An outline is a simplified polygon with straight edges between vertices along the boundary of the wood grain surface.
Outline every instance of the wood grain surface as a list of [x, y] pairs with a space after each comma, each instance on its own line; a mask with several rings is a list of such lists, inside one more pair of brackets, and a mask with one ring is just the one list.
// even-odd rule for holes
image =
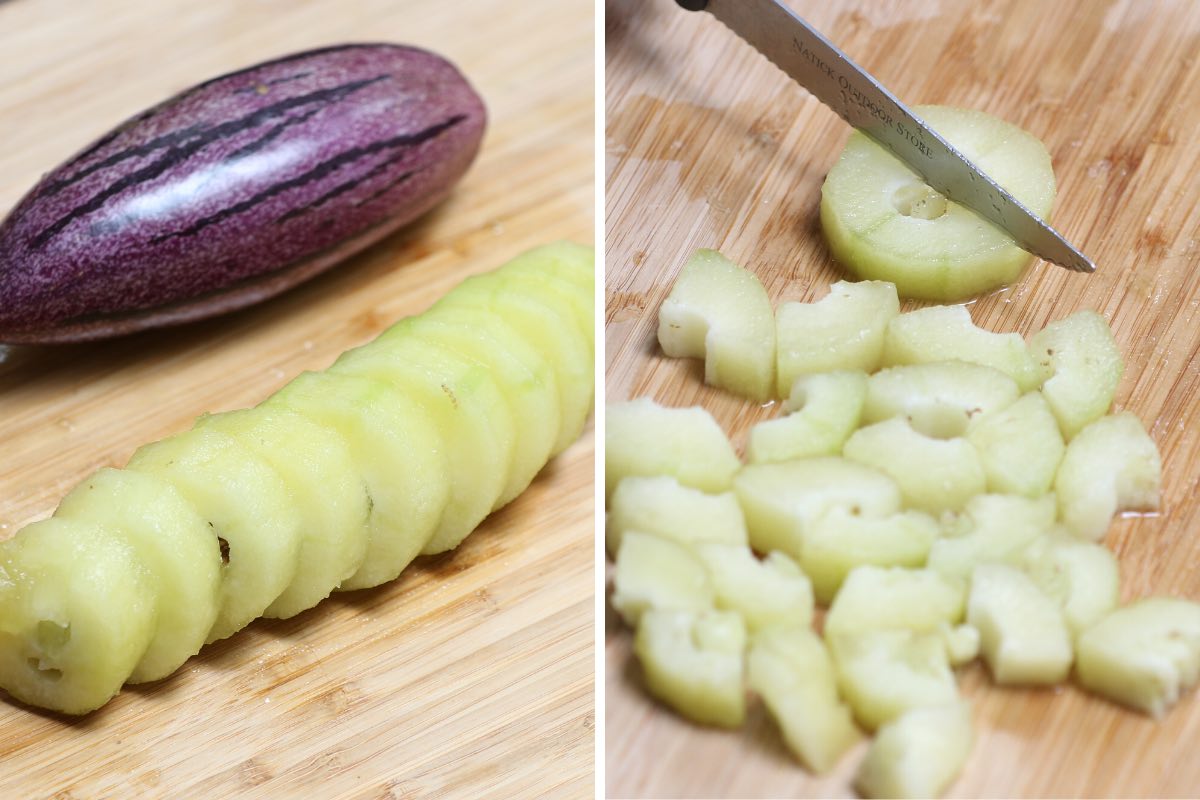
[[[1097, 309], [1110, 319], [1128, 366], [1114, 405], [1134, 411], [1146, 422], [1164, 457], [1163, 512], [1115, 522], [1106, 540], [1120, 558], [1125, 599], [1159, 592], [1200, 600], [1200, 357], [1200, 281], [1200, 180], [1200, 5], [1189, 0], [1113, 1], [787, 0], [798, 11], [907, 102], [952, 104], [981, 109], [1013, 121], [1041, 137], [1050, 149], [1060, 188], [1054, 221], [1100, 268], [1089, 277], [1038, 262], [1017, 285], [973, 302], [971, 313], [984, 327], [1028, 333], [1077, 309]], [[711, 410], [741, 448], [751, 423], [777, 413], [701, 385], [700, 363], [663, 359], [655, 342], [656, 310], [689, 252], [713, 246], [758, 274], [775, 302], [814, 299], [840, 276], [818, 232], [819, 187], [848, 134], [848, 126], [707, 15], [684, 13], [668, 0], [606, 0], [606, 140], [607, 164], [606, 393], [610, 402], [648, 394], [669, 405], [699, 404]], [[1194, 691], [1159, 723], [1069, 687], [1058, 690], [998, 690], [978, 665], [963, 672], [964, 693], [974, 702], [979, 739], [953, 794], [957, 796], [1196, 796], [1200, 789], [1200, 700]], [[723, 732], [692, 727], [646, 698], [630, 654], [630, 635], [609, 614], [606, 655], [606, 777], [610, 796], [852, 796], [850, 780], [863, 748], [848, 755], [832, 775], [815, 780], [793, 762], [761, 708], [739, 732]]]
[[[594, 235], [594, 9], [590, 0], [450, 4], [437, 0], [10, 0], [0, 5], [0, 207], [6, 210], [44, 172], [125, 117], [202, 79], [291, 51], [347, 41], [399, 41], [434, 49], [457, 63], [485, 99], [492, 117], [479, 159], [447, 203], [414, 225], [332, 272], [260, 307], [179, 329], [79, 347], [0, 347], [0, 538], [51, 512], [64, 493], [98, 466], [123, 464], [137, 446], [188, 427], [199, 413], [253, 405], [304, 369], [320, 368], [402, 316], [421, 311], [468, 274], [493, 268], [524, 249], [561, 237], [591, 243]], [[491, 518], [455, 553], [419, 560], [396, 581], [379, 589], [339, 595], [290, 621], [258, 621], [228, 640], [210, 646], [169, 679], [125, 691], [97, 713], [76, 721], [0, 699], [0, 798], [210, 798], [591, 797], [594, 783], [593, 616], [593, 435], [590, 431], [545, 470], [525, 495]]]

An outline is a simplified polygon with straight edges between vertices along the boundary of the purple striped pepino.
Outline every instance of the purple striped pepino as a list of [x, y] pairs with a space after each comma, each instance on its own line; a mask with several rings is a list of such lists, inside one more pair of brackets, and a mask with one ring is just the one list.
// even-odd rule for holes
[[0, 343], [44, 343], [97, 339], [221, 314], [264, 300], [317, 274], [413, 220], [443, 199], [475, 158], [487, 119], [483, 103], [452, 63], [424, 50], [389, 44], [349, 44], [287, 56], [207, 81], [133, 117], [45, 176], [0, 225]]

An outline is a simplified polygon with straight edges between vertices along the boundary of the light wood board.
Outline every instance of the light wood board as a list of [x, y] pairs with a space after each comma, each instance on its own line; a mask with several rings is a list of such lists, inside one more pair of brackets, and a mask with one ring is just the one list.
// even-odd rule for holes
[[[1107, 2], [788, 0], [793, 7], [907, 102], [950, 104], [982, 109], [1020, 124], [1046, 141], [1061, 187], [1054, 223], [1100, 266], [1086, 277], [1038, 262], [1017, 285], [973, 302], [971, 312], [982, 326], [1027, 334], [1078, 309], [1096, 309], [1110, 319], [1127, 366], [1115, 403], [1145, 420], [1164, 457], [1163, 510], [1157, 517], [1118, 520], [1106, 538], [1121, 560], [1124, 598], [1162, 592], [1200, 600], [1200, 405], [1200, 281], [1200, 138], [1200, 4], [1181, 0]], [[741, 448], [750, 424], [778, 413], [701, 385], [700, 363], [661, 358], [655, 339], [656, 311], [688, 254], [698, 247], [715, 247], [759, 275], [775, 303], [820, 297], [840, 274], [822, 241], [817, 220], [820, 185], [848, 134], [847, 125], [707, 15], [685, 13], [666, 0], [608, 0], [606, 26], [606, 296], [606, 393], [610, 402], [647, 394], [669, 405], [699, 404], [711, 410]], [[1200, 790], [1200, 698], [1193, 692], [1160, 723], [1077, 691], [996, 689], [977, 665], [963, 673], [964, 692], [975, 705], [978, 739], [953, 796], [1195, 796]], [[826, 778], [811, 778], [791, 759], [761, 708], [740, 731], [724, 732], [691, 727], [646, 697], [630, 654], [630, 635], [609, 614], [606, 655], [606, 777], [610, 796], [853, 796], [849, 783], [863, 750], [855, 750]]]
[[[561, 237], [591, 244], [594, 230], [594, 15], [591, 0], [448, 4], [439, 0], [103, 0], [7, 0], [0, 5], [0, 207], [7, 210], [42, 173], [134, 112], [203, 79], [296, 50], [349, 41], [397, 41], [425, 46], [454, 60], [485, 99], [491, 117], [481, 156], [447, 203], [421, 221], [332, 272], [263, 306], [184, 328], [79, 347], [0, 347], [0, 538], [52, 510], [61, 496], [96, 467], [123, 464], [137, 446], [188, 427], [199, 413], [254, 405], [302, 370], [320, 368], [402, 316], [421, 311], [469, 273], [492, 269], [524, 249]], [[420, 560], [389, 586], [335, 597], [290, 621], [254, 622], [246, 631], [204, 650], [167, 681], [125, 691], [101, 710], [77, 722], [0, 700], [0, 797], [375, 798], [426, 797], [591, 797], [594, 783], [593, 616], [593, 435], [590, 431], [545, 470], [526, 494], [490, 519], [454, 554]]]

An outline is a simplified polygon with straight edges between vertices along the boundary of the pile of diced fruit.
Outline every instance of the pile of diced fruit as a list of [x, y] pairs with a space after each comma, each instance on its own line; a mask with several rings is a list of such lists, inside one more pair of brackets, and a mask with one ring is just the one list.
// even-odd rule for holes
[[[840, 282], [819, 303], [787, 303], [774, 312], [758, 278], [713, 251], [699, 251], [687, 264], [660, 311], [659, 340], [667, 356], [704, 358], [706, 381], [757, 401], [786, 397], [786, 415], [751, 428], [743, 464], [715, 419], [703, 408], [665, 408], [645, 398], [606, 407], [607, 546], [616, 561], [612, 605], [635, 631], [635, 649], [649, 691], [681, 714], [700, 723], [733, 727], [744, 721], [748, 690], [764, 702], [795, 756], [814, 773], [830, 770], [866, 729], [876, 735], [858, 772], [857, 787], [868, 796], [927, 797], [943, 793], [963, 766], [972, 742], [969, 707], [958, 691], [955, 668], [981, 657], [997, 685], [1051, 685], [1074, 677], [1085, 689], [1158, 717], [1200, 676], [1200, 604], [1157, 596], [1119, 605], [1118, 560], [1100, 543], [1117, 512], [1158, 508], [1161, 465], [1157, 447], [1133, 413], [1108, 414], [1124, 366], [1107, 322], [1096, 313], [1082, 311], [1050, 324], [1031, 338], [979, 329], [963, 306], [931, 306], [901, 314], [894, 285], [880, 281]], [[828, 607], [819, 631], [814, 625], [815, 604]]]

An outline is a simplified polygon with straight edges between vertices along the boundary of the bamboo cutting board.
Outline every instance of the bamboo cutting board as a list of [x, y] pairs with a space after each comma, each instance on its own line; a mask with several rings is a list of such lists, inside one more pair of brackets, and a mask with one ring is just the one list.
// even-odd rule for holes
[[[421, 311], [468, 274], [494, 268], [522, 250], [560, 237], [591, 243], [594, 229], [594, 27], [591, 1], [447, 4], [438, 0], [102, 0], [6, 0], [0, 10], [0, 208], [9, 209], [38, 176], [123, 118], [202, 79], [295, 50], [348, 41], [401, 41], [438, 51], [457, 63], [487, 102], [491, 119], [480, 157], [447, 203], [413, 226], [317, 280], [257, 308], [179, 329], [78, 347], [0, 347], [0, 539], [49, 512], [72, 486], [101, 465], [122, 465], [138, 445], [189, 427], [199, 413], [254, 405], [302, 370], [324, 368], [343, 350], [363, 342], [399, 317]], [[591, 797], [593, 784], [593, 437], [590, 430], [541, 474], [526, 494], [487, 521], [457, 552], [419, 561], [387, 587], [337, 596], [290, 621], [262, 621], [206, 649], [168, 680], [124, 691], [102, 710], [80, 720], [40, 713], [0, 698], [0, 798], [210, 798]]]
[[[1157, 592], [1200, 600], [1200, 405], [1200, 288], [1195, 276], [1200, 260], [1200, 105], [1200, 4], [1189, 1], [993, 0], [986, 2], [847, 0], [788, 0], [793, 7], [907, 102], [951, 104], [982, 109], [1020, 124], [1047, 142], [1060, 183], [1055, 225], [1099, 264], [1098, 273], [1083, 277], [1039, 262], [1018, 284], [972, 303], [974, 319], [988, 329], [1031, 332], [1078, 309], [1096, 309], [1110, 319], [1127, 365], [1115, 406], [1137, 412], [1159, 445], [1164, 459], [1163, 510], [1158, 516], [1116, 521], [1106, 541], [1119, 554], [1125, 599]], [[655, 338], [656, 311], [688, 254], [698, 247], [715, 247], [758, 274], [775, 302], [815, 299], [840, 277], [817, 230], [820, 185], [848, 134], [847, 125], [707, 15], [680, 12], [670, 0], [608, 0], [606, 26], [607, 248], [606, 393], [610, 402], [648, 394], [669, 405], [699, 404], [711, 410], [741, 448], [750, 424], [778, 413], [703, 386], [700, 363], [661, 358]], [[964, 672], [964, 692], [974, 703], [978, 736], [972, 755], [951, 794], [962, 796], [1196, 796], [1200, 791], [1200, 699], [1194, 691], [1159, 723], [1073, 689], [1035, 691], [994, 689], [978, 665]], [[646, 698], [630, 654], [631, 635], [610, 613], [606, 628], [606, 777], [610, 796], [852, 796], [850, 781], [864, 748], [855, 749], [827, 778], [813, 779], [791, 759], [766, 714], [756, 709], [742, 731], [724, 732], [692, 727]]]

